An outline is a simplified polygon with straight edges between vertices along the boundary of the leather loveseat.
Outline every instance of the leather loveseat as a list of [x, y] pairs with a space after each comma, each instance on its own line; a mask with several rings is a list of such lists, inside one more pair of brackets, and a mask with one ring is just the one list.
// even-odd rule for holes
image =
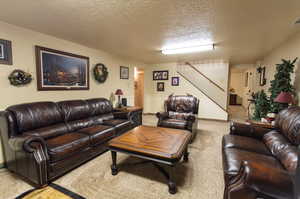
[[90, 159], [106, 151], [107, 149], [106, 144], [108, 140], [134, 127], [130, 117], [130, 113], [114, 113], [111, 103], [107, 99], [101, 98], [96, 99], [63, 101], [57, 103], [51, 102], [39, 102], [10, 106], [4, 111], [0, 113], [0, 127], [5, 157], [7, 168], [35, 186], [40, 187], [45, 185], [60, 176]]
[[198, 122], [197, 116], [198, 112], [199, 100], [195, 97], [191, 95], [170, 95], [166, 101], [164, 102], [165, 112], [158, 112], [156, 115], [158, 119], [158, 121], [157, 126], [169, 128], [184, 129], [190, 131], [192, 134], [192, 139], [190, 140], [193, 140], [196, 134]]
[[249, 125], [249, 123], [244, 124], [240, 123], [231, 123], [230, 134], [223, 137], [222, 147], [223, 153], [223, 164], [225, 183], [224, 199], [255, 199], [259, 198], [268, 199], [290, 199], [294, 198], [293, 193], [293, 180], [295, 176], [297, 166], [298, 158], [297, 148], [300, 143], [300, 107], [291, 107], [280, 112], [276, 118], [274, 130]]

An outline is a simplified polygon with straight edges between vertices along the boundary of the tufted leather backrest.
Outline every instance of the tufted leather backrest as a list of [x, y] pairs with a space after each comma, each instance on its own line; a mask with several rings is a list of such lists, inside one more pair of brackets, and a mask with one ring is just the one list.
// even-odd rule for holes
[[86, 101], [82, 100], [70, 100], [66, 101], [62, 101], [58, 102], [57, 103], [61, 110], [61, 112], [66, 123], [67, 122], [87, 118], [91, 115], [91, 111], [90, 107]]
[[113, 107], [110, 101], [104, 98], [93, 98], [95, 99], [90, 99], [86, 100], [86, 101], [90, 107], [91, 111], [91, 116], [95, 116], [105, 114], [114, 112], [113, 111]]
[[191, 95], [178, 95], [176, 96], [171, 94], [165, 102], [165, 107], [167, 112], [172, 111], [170, 112], [186, 113], [190, 113], [197, 114], [198, 112], [199, 100], [195, 97]]
[[300, 107], [290, 107], [288, 108], [283, 110], [277, 115], [275, 123], [276, 129], [277, 127], [280, 131], [280, 133], [284, 135], [291, 143], [295, 145], [299, 145], [300, 143]]
[[9, 107], [5, 110], [10, 113], [10, 117], [16, 121], [10, 121], [16, 123], [16, 128], [14, 128], [18, 131], [13, 134], [22, 134], [22, 132], [44, 127], [58, 123], [63, 122], [63, 119], [58, 107], [56, 103], [52, 102], [36, 102], [34, 103], [30, 103], [15, 105]]

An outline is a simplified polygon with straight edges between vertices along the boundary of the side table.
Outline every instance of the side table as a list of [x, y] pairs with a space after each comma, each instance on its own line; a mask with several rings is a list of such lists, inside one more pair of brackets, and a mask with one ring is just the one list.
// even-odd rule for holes
[[251, 125], [260, 127], [270, 129], [275, 129], [275, 126], [270, 123], [263, 122], [252, 120], [247, 120], [246, 122], [250, 123]]
[[139, 107], [131, 106], [128, 106], [120, 108], [115, 108], [114, 111], [114, 113], [121, 114], [130, 115], [130, 120], [134, 122], [133, 127], [136, 127], [142, 125], [142, 116], [143, 108]]

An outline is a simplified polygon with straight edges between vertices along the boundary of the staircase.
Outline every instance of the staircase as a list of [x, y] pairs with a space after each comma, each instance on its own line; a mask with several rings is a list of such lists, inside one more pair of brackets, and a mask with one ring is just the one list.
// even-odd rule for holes
[[[200, 67], [194, 64], [188, 63], [190, 62], [186, 62], [177, 65], [177, 73], [179, 74], [196, 88], [200, 91], [220, 108], [224, 111], [227, 112], [227, 84], [225, 89], [223, 85], [223, 87], [214, 81], [202, 72], [200, 71]], [[216, 73], [220, 72], [222, 71], [216, 71]]]

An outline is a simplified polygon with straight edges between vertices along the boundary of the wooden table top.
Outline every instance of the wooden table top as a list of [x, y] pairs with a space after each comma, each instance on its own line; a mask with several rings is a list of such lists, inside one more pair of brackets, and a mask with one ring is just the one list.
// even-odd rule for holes
[[252, 120], [248, 120], [245, 122], [248, 122], [253, 125], [256, 126], [264, 128], [268, 128], [271, 129], [276, 127], [274, 126], [270, 123], [263, 122]]
[[189, 131], [176, 129], [156, 127], [146, 126], [139, 126], [130, 131], [127, 132], [120, 136], [113, 139], [109, 142], [109, 147], [123, 150], [131, 152], [136, 152], [143, 155], [159, 157], [166, 159], [179, 159], [183, 154], [191, 137], [191, 133]]

